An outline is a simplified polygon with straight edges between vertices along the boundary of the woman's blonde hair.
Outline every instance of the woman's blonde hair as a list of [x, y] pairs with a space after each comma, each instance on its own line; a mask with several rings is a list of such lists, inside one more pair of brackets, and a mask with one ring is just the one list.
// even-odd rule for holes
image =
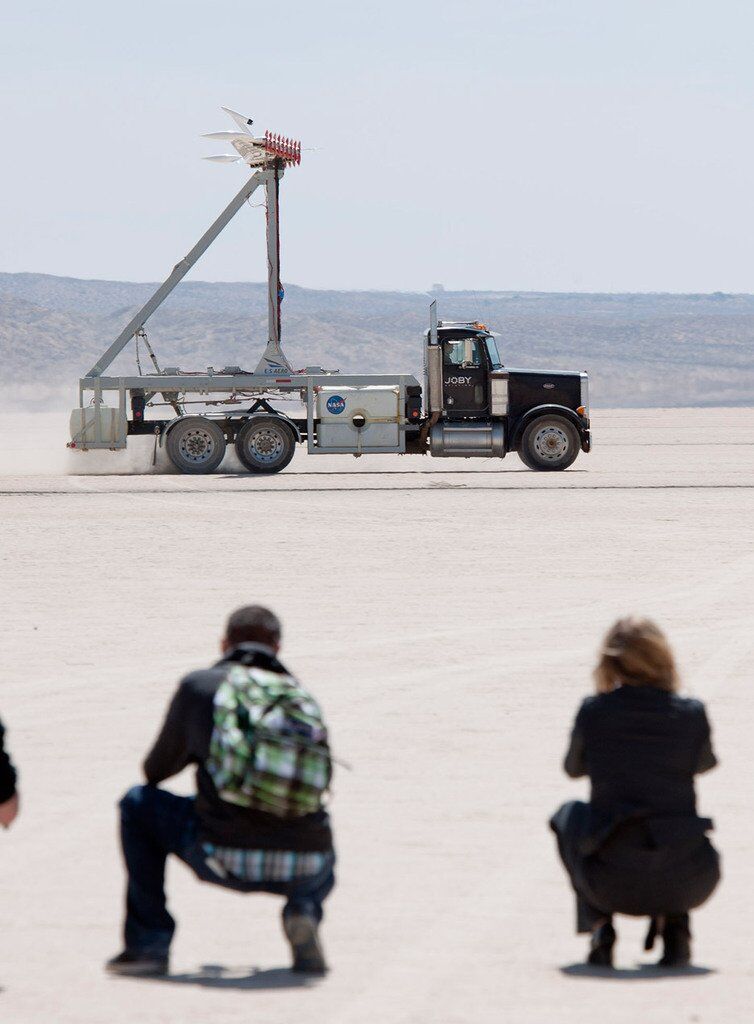
[[673, 655], [665, 635], [654, 622], [645, 618], [627, 617], [617, 621], [605, 636], [594, 673], [597, 691], [601, 693], [609, 692], [619, 685], [646, 686], [672, 692], [678, 690], [679, 680]]

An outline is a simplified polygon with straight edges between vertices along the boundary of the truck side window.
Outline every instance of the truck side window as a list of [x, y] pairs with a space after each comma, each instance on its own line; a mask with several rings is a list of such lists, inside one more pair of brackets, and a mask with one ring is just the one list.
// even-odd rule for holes
[[482, 343], [478, 338], [467, 338], [444, 342], [444, 362], [446, 366], [461, 368], [473, 368], [483, 366], [484, 362]]

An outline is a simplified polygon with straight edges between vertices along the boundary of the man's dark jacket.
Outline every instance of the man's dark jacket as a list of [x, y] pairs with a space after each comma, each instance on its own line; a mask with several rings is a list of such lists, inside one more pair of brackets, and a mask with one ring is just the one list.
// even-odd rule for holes
[[549, 822], [557, 835], [561, 854], [577, 892], [591, 905], [606, 913], [619, 912], [638, 915], [685, 912], [701, 904], [713, 891], [719, 878], [719, 860], [705, 833], [712, 828], [711, 820], [697, 816], [694, 777], [717, 765], [703, 703], [647, 686], [622, 686], [613, 691], [586, 699], [579, 708], [564, 766], [569, 777], [590, 777], [591, 802], [571, 801], [560, 808]]
[[12, 797], [13, 797], [16, 791], [16, 782], [17, 774], [3, 744], [5, 730], [0, 722], [0, 803], [4, 803]]
[[259, 644], [245, 643], [237, 646], [212, 668], [193, 672], [183, 678], [171, 702], [161, 731], [143, 766], [148, 783], [156, 785], [181, 771], [190, 764], [197, 764], [196, 780], [197, 784], [196, 810], [200, 823], [200, 837], [221, 846], [255, 849], [270, 849], [302, 852], [327, 851], [333, 847], [328, 814], [324, 810], [293, 820], [283, 820], [263, 811], [244, 808], [221, 800], [205, 765], [214, 724], [214, 699], [217, 689], [225, 679], [230, 663], [237, 663], [283, 674], [288, 672], [270, 649]]

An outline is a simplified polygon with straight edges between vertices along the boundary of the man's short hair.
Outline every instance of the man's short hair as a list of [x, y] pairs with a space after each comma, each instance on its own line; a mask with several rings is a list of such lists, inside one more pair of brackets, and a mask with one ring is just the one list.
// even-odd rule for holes
[[246, 642], [255, 642], [270, 646], [274, 646], [280, 643], [282, 630], [280, 619], [270, 610], [262, 606], [253, 605], [242, 607], [233, 612], [228, 620], [226, 628], [226, 639], [231, 645], [235, 645]]

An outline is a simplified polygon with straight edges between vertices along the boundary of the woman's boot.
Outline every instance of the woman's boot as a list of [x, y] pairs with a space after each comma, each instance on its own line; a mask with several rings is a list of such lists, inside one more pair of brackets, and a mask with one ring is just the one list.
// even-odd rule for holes
[[678, 968], [689, 966], [691, 962], [691, 936], [689, 924], [689, 914], [668, 915], [665, 918], [662, 933], [664, 945], [664, 954], [657, 966]]
[[592, 933], [587, 963], [591, 965], [609, 967], [613, 967], [613, 947], [616, 940], [616, 934], [610, 918], [596, 927]]

